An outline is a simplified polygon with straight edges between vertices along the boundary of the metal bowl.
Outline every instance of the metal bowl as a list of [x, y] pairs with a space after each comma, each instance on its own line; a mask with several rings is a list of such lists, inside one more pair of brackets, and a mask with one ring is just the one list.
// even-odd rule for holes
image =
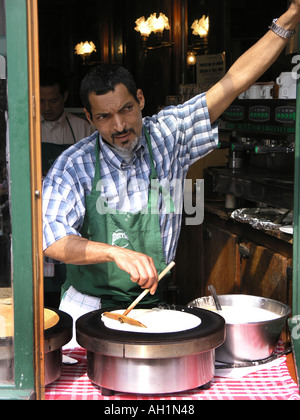
[[[241, 313], [252, 308], [259, 308], [264, 309], [279, 315], [276, 319], [261, 321], [259, 322], [255, 321], [240, 323], [234, 323], [226, 322], [226, 338], [224, 342], [220, 347], [216, 349], [216, 360], [225, 363], [235, 363], [259, 360], [265, 359], [273, 353], [291, 310], [289, 306], [275, 300], [249, 295], [219, 295], [220, 304], [225, 307], [229, 306], [241, 308]], [[188, 306], [202, 308], [215, 311], [215, 307], [211, 296], [196, 299], [188, 304]], [[222, 316], [222, 311], [217, 312]]]

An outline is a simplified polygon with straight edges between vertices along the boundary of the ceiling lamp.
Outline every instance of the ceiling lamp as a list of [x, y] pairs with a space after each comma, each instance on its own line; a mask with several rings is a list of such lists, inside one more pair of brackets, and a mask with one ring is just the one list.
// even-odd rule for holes
[[191, 27], [192, 30], [193, 28], [193, 35], [198, 35], [202, 38], [203, 38], [207, 37], [209, 30], [209, 17], [206, 17], [204, 14], [201, 19], [197, 20], [194, 21]]

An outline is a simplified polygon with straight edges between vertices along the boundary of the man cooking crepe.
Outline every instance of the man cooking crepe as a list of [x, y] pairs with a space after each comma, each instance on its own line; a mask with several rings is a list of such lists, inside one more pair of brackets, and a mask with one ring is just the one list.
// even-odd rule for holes
[[151, 117], [142, 117], [145, 100], [142, 90], [137, 88], [130, 74], [122, 67], [101, 65], [91, 70], [82, 81], [81, 94], [87, 118], [97, 131], [92, 135], [73, 145], [57, 159], [44, 181], [43, 193], [44, 255], [68, 264], [66, 282], [63, 287], [60, 309], [70, 313], [75, 320], [84, 313], [102, 307], [117, 306], [126, 308], [140, 293], [142, 289], [149, 288], [150, 292], [142, 303], [159, 304], [163, 299], [163, 281], [158, 284], [158, 275], [175, 256], [181, 222], [181, 206], [177, 191], [179, 181], [182, 193], [185, 177], [190, 166], [215, 148], [218, 143], [217, 119], [238, 95], [248, 89], [269, 67], [277, 58], [293, 35], [300, 20], [300, 0], [294, 0], [288, 10], [279, 19], [274, 20], [265, 36], [237, 60], [224, 77], [210, 89], [181, 105], [166, 108]]

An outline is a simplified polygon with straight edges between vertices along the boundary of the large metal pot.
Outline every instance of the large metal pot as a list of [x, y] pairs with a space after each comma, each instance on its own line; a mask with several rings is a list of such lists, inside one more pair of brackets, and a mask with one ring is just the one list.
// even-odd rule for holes
[[[246, 311], [252, 308], [259, 308], [264, 309], [278, 315], [276, 319], [261, 321], [245, 322], [241, 323], [237, 322], [226, 322], [226, 340], [216, 351], [216, 360], [225, 363], [235, 363], [265, 359], [273, 353], [285, 324], [287, 318], [290, 314], [291, 310], [289, 306], [275, 300], [249, 295], [220, 295], [219, 298], [221, 306], [240, 308], [241, 312]], [[188, 306], [193, 307], [200, 307], [212, 310], [214, 309], [212, 297], [199, 298], [189, 303]], [[222, 311], [217, 312], [222, 316]], [[224, 318], [226, 313], [223, 312]]]
[[[201, 309], [176, 306], [172, 309], [195, 315], [201, 318], [201, 322], [199, 326], [184, 331], [168, 333], [154, 333], [132, 332], [116, 330], [107, 327], [101, 319], [101, 315], [105, 310], [94, 311], [79, 318], [76, 323], [77, 342], [87, 350], [87, 372], [91, 381], [102, 388], [102, 395], [110, 395], [115, 391], [142, 394], [172, 393], [209, 385], [214, 376], [215, 348], [222, 344], [225, 338], [225, 323], [223, 318], [212, 312]], [[112, 308], [105, 311], [111, 311], [117, 308]]]

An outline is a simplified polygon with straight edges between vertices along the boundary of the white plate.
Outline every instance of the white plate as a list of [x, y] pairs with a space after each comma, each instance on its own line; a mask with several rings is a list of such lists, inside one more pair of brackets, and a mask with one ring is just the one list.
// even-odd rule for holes
[[289, 234], [293, 234], [293, 227], [292, 225], [290, 226], [283, 226], [279, 228], [279, 230], [285, 233]]
[[[201, 324], [201, 320], [199, 317], [189, 313], [173, 310], [154, 308], [152, 309], [133, 309], [128, 316], [137, 320], [144, 324], [148, 328], [143, 328], [124, 323], [102, 316], [102, 321], [104, 322], [105, 326], [111, 329], [123, 331], [149, 333], [169, 333], [187, 330], [197, 327]], [[114, 313], [123, 314], [125, 310], [121, 310], [111, 311]]]

